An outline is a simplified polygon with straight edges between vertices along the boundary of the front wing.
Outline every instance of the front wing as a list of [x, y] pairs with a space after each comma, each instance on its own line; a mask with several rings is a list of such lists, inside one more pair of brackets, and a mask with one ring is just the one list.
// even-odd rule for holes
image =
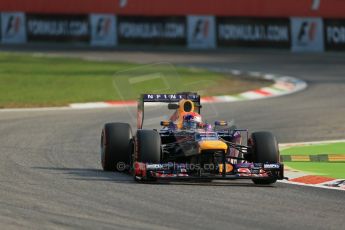
[[284, 165], [280, 163], [271, 164], [255, 163], [243, 163], [233, 164], [229, 163], [223, 164], [209, 164], [205, 165], [177, 163], [172, 162], [159, 164], [154, 164], [138, 162], [135, 162], [133, 172], [136, 180], [153, 180], [157, 179], [186, 180], [196, 180], [215, 179], [219, 180], [248, 179], [275, 179], [279, 180], [288, 179], [284, 177]]

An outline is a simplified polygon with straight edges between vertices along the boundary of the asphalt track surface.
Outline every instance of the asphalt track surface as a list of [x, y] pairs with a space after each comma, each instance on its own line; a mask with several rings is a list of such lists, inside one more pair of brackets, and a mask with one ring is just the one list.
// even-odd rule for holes
[[[102, 125], [106, 122], [116, 121], [131, 122], [134, 127], [132, 116], [136, 114], [133, 109], [111, 109], [14, 112], [0, 112], [0, 229], [180, 229], [344, 229], [345, 192], [278, 183], [273, 186], [255, 186], [249, 181], [201, 183], [142, 184], [133, 182], [131, 177], [124, 174], [103, 172], [100, 167], [99, 138]], [[238, 125], [253, 130], [269, 130], [276, 134], [280, 142], [289, 142], [337, 139], [344, 139], [345, 125], [344, 119], [345, 109], [345, 56], [341, 54], [305, 54], [297, 55], [279, 51], [242, 51], [236, 50], [225, 52], [184, 52], [86, 51], [63, 52], [67, 55], [104, 59], [136, 61], [142, 63], [150, 63], [164, 61], [175, 64], [189, 64], [201, 66], [213, 66], [294, 76], [306, 80], [310, 86], [306, 90], [292, 95], [276, 98], [227, 104], [205, 105], [204, 116], [209, 119], [235, 119]], [[153, 108], [150, 115], [158, 122]], [[62, 52], [49, 51], [57, 54]]]

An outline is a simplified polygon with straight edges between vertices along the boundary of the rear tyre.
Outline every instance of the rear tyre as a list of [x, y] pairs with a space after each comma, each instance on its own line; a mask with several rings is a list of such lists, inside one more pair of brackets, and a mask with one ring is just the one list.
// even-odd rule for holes
[[127, 169], [130, 162], [131, 150], [132, 131], [130, 125], [126, 123], [108, 123], [103, 126], [101, 137], [101, 161], [102, 167], [104, 171], [123, 171]]
[[[256, 132], [251, 135], [252, 147], [253, 147], [252, 152], [252, 158], [253, 162], [258, 163], [279, 163], [279, 152], [278, 143], [275, 137], [272, 133], [268, 132]], [[252, 179], [252, 181], [256, 184], [264, 184], [266, 185], [275, 183], [277, 179], [273, 178], [265, 179], [261, 179], [257, 178], [259, 179]]]

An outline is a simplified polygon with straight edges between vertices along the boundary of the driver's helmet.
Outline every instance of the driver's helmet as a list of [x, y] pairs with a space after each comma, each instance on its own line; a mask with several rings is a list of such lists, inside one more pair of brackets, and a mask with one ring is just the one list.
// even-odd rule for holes
[[192, 112], [184, 115], [183, 120], [183, 129], [196, 129], [201, 127], [202, 125], [202, 118], [200, 114], [193, 112]]

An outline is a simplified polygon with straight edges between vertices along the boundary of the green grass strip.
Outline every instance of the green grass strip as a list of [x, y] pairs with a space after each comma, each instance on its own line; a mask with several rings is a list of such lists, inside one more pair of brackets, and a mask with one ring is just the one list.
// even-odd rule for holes
[[[345, 163], [328, 162], [284, 162], [284, 164], [292, 168], [303, 171], [308, 172], [315, 175], [322, 175], [335, 178], [345, 179]], [[344, 141], [339, 143], [323, 144], [316, 144], [305, 146], [291, 147], [280, 151], [282, 156], [300, 155], [305, 156], [309, 155], [312, 157], [317, 155], [328, 154], [345, 154], [345, 145]]]
[[331, 177], [339, 179], [345, 179], [345, 163], [333, 163], [313, 162], [308, 162], [306, 163], [302, 162], [286, 162], [284, 164], [292, 168], [306, 172], [308, 172], [313, 175], [321, 175], [329, 177]]
[[77, 102], [92, 102], [114, 100], [130, 100], [137, 99], [140, 93], [173, 93], [187, 91], [195, 91], [204, 96], [227, 95], [237, 94], [241, 92], [271, 85], [270, 81], [252, 81], [224, 74], [211, 72], [203, 69], [176, 67], [168, 63], [161, 63], [149, 65], [142, 65], [130, 63], [121, 63], [89, 61], [79, 59], [42, 56], [25, 54], [0, 52], [0, 108], [54, 106], [61, 106]]
[[322, 144], [318, 144], [306, 146], [291, 147], [283, 150], [281, 151], [281, 155], [309, 155], [328, 154], [345, 154], [345, 142], [340, 142], [342, 143]]

